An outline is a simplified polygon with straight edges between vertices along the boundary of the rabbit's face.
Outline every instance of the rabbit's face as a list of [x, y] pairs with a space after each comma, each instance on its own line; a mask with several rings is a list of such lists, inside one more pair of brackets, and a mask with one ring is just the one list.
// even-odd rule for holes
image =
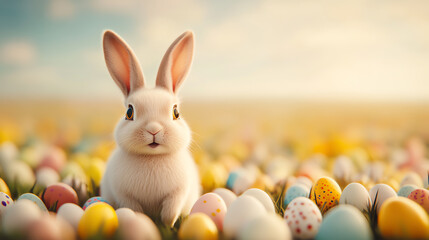
[[117, 144], [124, 150], [136, 154], [141, 154], [152, 155], [173, 153], [188, 146], [191, 140], [191, 136], [189, 127], [180, 115], [179, 108], [179, 103], [177, 97], [166, 90], [161, 88], [148, 89], [144, 88], [135, 92], [126, 99], [126, 103], [127, 111], [117, 125], [115, 132], [115, 137]]

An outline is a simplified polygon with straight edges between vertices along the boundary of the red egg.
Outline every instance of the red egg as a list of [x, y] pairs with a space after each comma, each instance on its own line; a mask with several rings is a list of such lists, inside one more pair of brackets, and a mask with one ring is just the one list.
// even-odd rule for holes
[[[51, 185], [47, 187], [41, 197], [48, 209], [57, 211], [59, 207], [66, 203], [71, 203], [78, 204], [78, 197], [76, 193], [73, 188], [72, 188], [66, 184], [62, 183], [57, 183]], [[56, 207], [55, 209], [51, 209], [55, 206], [56, 201], [57, 202]]]

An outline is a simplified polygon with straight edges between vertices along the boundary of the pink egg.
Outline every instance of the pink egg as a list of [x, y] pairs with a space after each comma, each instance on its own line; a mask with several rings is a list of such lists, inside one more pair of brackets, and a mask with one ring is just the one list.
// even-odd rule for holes
[[53, 210], [57, 211], [59, 207], [66, 203], [71, 203], [78, 204], [78, 197], [76, 193], [73, 188], [72, 188], [66, 184], [62, 183], [57, 183], [51, 185], [47, 187], [41, 197], [47, 208], [51, 210], [51, 209], [55, 204], [57, 202], [56, 208]]
[[424, 208], [427, 213], [429, 213], [429, 191], [425, 189], [416, 189], [409, 194], [408, 198], [412, 200], [420, 205]]
[[52, 147], [47, 150], [42, 158], [41, 162], [38, 167], [38, 169], [45, 167], [48, 167], [53, 169], [59, 173], [66, 163], [66, 156], [63, 150], [59, 148], [55, 147]]
[[309, 199], [304, 197], [297, 197], [289, 203], [285, 212], [284, 217], [291, 231], [294, 238], [305, 239], [310, 239], [315, 237], [317, 233], [322, 221], [322, 217], [321, 213], [319, 209], [315, 203]]
[[218, 195], [214, 193], [207, 193], [203, 195], [202, 195], [195, 203], [191, 210], [190, 215], [194, 213], [199, 213], [197, 212], [203, 213], [210, 217], [216, 225], [219, 231], [223, 231], [223, 222], [227, 209], [226, 205], [223, 199]]

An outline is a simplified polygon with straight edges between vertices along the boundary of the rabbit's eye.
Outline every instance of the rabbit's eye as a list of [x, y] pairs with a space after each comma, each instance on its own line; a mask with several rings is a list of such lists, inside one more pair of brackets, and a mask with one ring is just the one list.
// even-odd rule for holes
[[128, 110], [127, 109], [125, 120], [133, 120], [134, 114], [133, 106], [131, 105], [129, 105]]
[[177, 105], [174, 105], [173, 108], [173, 120], [175, 120], [179, 119], [180, 115], [178, 109], [177, 110]]

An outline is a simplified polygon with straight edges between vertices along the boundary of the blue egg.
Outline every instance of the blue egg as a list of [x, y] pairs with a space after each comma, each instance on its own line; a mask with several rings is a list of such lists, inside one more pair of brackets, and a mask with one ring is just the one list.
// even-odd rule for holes
[[286, 192], [286, 194], [283, 205], [286, 206], [294, 199], [298, 197], [308, 197], [309, 195], [309, 190], [306, 186], [299, 184], [295, 184], [297, 185], [292, 185]]
[[359, 240], [369, 240], [373, 239], [373, 235], [369, 223], [363, 214], [358, 209], [353, 206], [349, 205], [339, 205], [331, 209], [327, 213], [324, 217], [321, 225], [315, 239], [318, 240], [338, 239]]
[[403, 186], [399, 189], [399, 190], [397, 194], [399, 195], [397, 196], [408, 197], [409, 194], [413, 191], [417, 189], [418, 187], [414, 185], [405, 185]]
[[227, 182], [226, 184], [227, 188], [232, 189], [236, 180], [237, 180], [239, 174], [237, 173], [239, 172], [231, 172], [228, 177]]
[[89, 199], [85, 202], [85, 203], [83, 207], [83, 211], [84, 210], [87, 208], [91, 205], [98, 202], [103, 202], [109, 204], [108, 201], [107, 201], [101, 197], [93, 197]]

